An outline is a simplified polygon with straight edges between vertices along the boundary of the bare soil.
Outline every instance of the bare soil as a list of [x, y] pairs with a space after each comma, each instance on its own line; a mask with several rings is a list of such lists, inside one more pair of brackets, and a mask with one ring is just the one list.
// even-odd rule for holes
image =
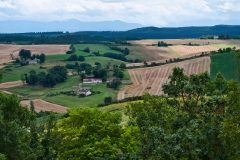
[[172, 74], [172, 69], [177, 66], [183, 68], [186, 75], [194, 74], [198, 74], [206, 71], [210, 74], [210, 57], [203, 57], [201, 58], [194, 59], [192, 60], [188, 60], [181, 62], [169, 64], [161, 66], [145, 68], [133, 69], [129, 69], [128, 71], [131, 77], [133, 84], [128, 86], [123, 87], [118, 94], [117, 99], [120, 100], [129, 97], [140, 96], [144, 94], [145, 93], [149, 93], [153, 95], [163, 95], [162, 86], [163, 84], [168, 82], [168, 76]]
[[0, 44], [0, 64], [5, 63], [13, 61], [12, 60], [10, 56], [11, 52], [15, 58], [18, 56], [19, 52], [21, 49], [30, 50], [32, 54], [39, 54], [44, 53], [45, 55], [60, 54], [65, 54], [68, 49], [69, 51], [69, 46], [71, 45], [12, 45]]
[[[33, 99], [35, 110], [36, 112], [40, 112], [41, 110], [44, 111], [51, 111], [59, 113], [66, 113], [67, 111], [67, 107], [66, 107], [59, 105], [47, 102], [40, 99], [35, 99], [34, 101]], [[21, 101], [21, 104], [28, 107], [29, 109], [30, 107], [30, 100], [23, 100], [25, 101]]]
[[3, 83], [0, 83], [0, 89], [5, 89], [18, 86], [22, 86], [23, 84], [21, 80], [17, 81]]

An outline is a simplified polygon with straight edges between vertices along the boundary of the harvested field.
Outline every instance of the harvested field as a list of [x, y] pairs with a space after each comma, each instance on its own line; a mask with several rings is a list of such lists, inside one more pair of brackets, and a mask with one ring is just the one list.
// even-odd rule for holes
[[69, 51], [69, 46], [71, 45], [10, 45], [0, 44], [0, 64], [9, 62], [13, 61], [12, 60], [10, 56], [10, 53], [13, 53], [13, 56], [16, 57], [17, 57], [20, 50], [22, 49], [31, 50], [31, 53], [34, 54], [39, 54], [44, 53], [45, 55], [60, 54], [65, 54], [68, 49]]
[[142, 46], [144, 45], [140, 46], [123, 46], [120, 48], [128, 48], [131, 52], [127, 57], [127, 59], [139, 59], [143, 61], [152, 61], [156, 60], [169, 59], [173, 57], [180, 56], [170, 48], [166, 47], [147, 46]]
[[240, 41], [238, 40], [225, 40], [211, 39], [213, 40], [209, 39], [145, 39], [147, 40], [143, 40], [129, 41], [129, 42], [133, 44], [142, 45], [149, 45], [156, 44], [160, 41], [164, 41], [166, 43], [176, 45], [188, 44], [190, 42], [193, 44], [200, 44], [198, 45], [208, 44], [208, 41], [210, 45], [213, 44], [236, 44], [240, 45]]
[[[149, 65], [153, 62], [160, 63], [165, 63], [166, 60], [177, 58], [186, 58], [197, 55], [198, 56], [202, 54], [202, 52], [209, 53], [212, 51], [218, 51], [218, 48], [214, 46], [207, 45], [203, 46], [194, 46], [176, 45], [178, 46], [161, 47], [157, 47], [153, 46], [153, 47], [162, 49], [163, 48], [168, 49], [169, 52], [163, 54], [159, 53], [160, 56], [154, 60], [147, 61], [147, 62]], [[133, 66], [143, 66], [143, 63], [130, 63], [125, 65], [128, 67]], [[142, 46], [143, 48], [146, 47], [151, 47], [149, 46]], [[157, 54], [157, 50], [156, 53], [154, 54]]]
[[189, 60], [177, 63], [169, 64], [162, 66], [153, 67], [136, 69], [132, 69], [128, 70], [129, 73], [131, 77], [133, 84], [129, 86], [123, 87], [118, 94], [117, 99], [120, 100], [129, 97], [140, 96], [144, 94], [145, 93], [149, 93], [153, 95], [161, 95], [163, 94], [161, 85], [162, 86], [163, 84], [168, 82], [168, 76], [172, 73], [172, 69], [177, 66], [183, 68], [184, 68], [184, 70], [187, 75], [194, 74], [198, 74], [207, 71], [210, 73], [210, 57], [201, 57], [203, 58], [192, 59], [194, 60]]
[[175, 51], [179, 53], [183, 56], [185, 56], [193, 54], [198, 54], [204, 52], [218, 51], [219, 48], [212, 46], [208, 45], [204, 46], [184, 46], [181, 45], [177, 46], [170, 46], [168, 47]]
[[[33, 99], [35, 110], [36, 112], [40, 112], [41, 110], [44, 111], [51, 111], [59, 113], [66, 113], [67, 111], [67, 107], [59, 106], [61, 105], [54, 104], [44, 101], [40, 99], [35, 99], [34, 101]], [[28, 107], [29, 109], [30, 107], [30, 100], [23, 100], [25, 101], [21, 101], [21, 104]]]
[[17, 81], [11, 82], [1, 83], [0, 84], [0, 89], [5, 89], [18, 86], [22, 86], [23, 84], [21, 80]]

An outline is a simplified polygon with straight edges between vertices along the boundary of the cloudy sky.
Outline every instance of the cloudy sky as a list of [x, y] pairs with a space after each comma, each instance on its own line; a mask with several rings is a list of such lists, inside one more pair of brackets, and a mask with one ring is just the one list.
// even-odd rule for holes
[[24, 20], [43, 21], [47, 21], [75, 19], [86, 22], [99, 21], [105, 21], [120, 20], [125, 22], [138, 23], [147, 26], [156, 26], [160, 27], [171, 26], [201, 26], [208, 26], [218, 24], [239, 24], [240, 20], [240, 0], [180, 0], [108, 0], [0, 0], [0, 21], [7, 20]]

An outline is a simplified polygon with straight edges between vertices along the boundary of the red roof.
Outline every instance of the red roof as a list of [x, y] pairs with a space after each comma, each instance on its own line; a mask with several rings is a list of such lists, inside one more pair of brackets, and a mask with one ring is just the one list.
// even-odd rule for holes
[[100, 78], [84, 78], [83, 81], [91, 81], [98, 80], [102, 81], [102, 79]]

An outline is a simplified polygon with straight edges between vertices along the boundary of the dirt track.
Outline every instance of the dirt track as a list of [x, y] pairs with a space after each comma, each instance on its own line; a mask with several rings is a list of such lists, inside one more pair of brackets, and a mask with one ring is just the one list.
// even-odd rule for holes
[[13, 56], [16, 57], [17, 57], [20, 50], [22, 49], [31, 50], [31, 53], [34, 54], [39, 54], [44, 53], [45, 55], [58, 54], [65, 54], [68, 49], [69, 51], [69, 45], [12, 45], [0, 44], [0, 64], [5, 63], [13, 61], [12, 60], [10, 56], [10, 53], [13, 53]]
[[0, 83], [0, 89], [5, 89], [18, 86], [22, 86], [23, 84], [21, 80], [17, 81], [3, 83]]
[[176, 66], [183, 68], [184, 68], [184, 70], [187, 75], [194, 74], [198, 74], [207, 71], [210, 73], [210, 57], [201, 57], [203, 58], [192, 59], [194, 60], [189, 60], [177, 63], [169, 64], [161, 66], [145, 68], [135, 69], [129, 69], [128, 71], [131, 77], [133, 84], [129, 86], [123, 87], [118, 94], [117, 99], [120, 100], [129, 97], [140, 96], [144, 94], [145, 93], [149, 93], [153, 95], [161, 95], [163, 94], [161, 85], [168, 82], [168, 76], [172, 73], [172, 69]]
[[[40, 112], [41, 110], [44, 111], [51, 111], [59, 113], [66, 113], [67, 111], [67, 107], [64, 107], [60, 105], [54, 104], [44, 101], [40, 99], [35, 99], [34, 101], [33, 99], [35, 110], [36, 112]], [[21, 104], [28, 107], [29, 109], [30, 107], [30, 100], [23, 100], [25, 101], [21, 101]]]

